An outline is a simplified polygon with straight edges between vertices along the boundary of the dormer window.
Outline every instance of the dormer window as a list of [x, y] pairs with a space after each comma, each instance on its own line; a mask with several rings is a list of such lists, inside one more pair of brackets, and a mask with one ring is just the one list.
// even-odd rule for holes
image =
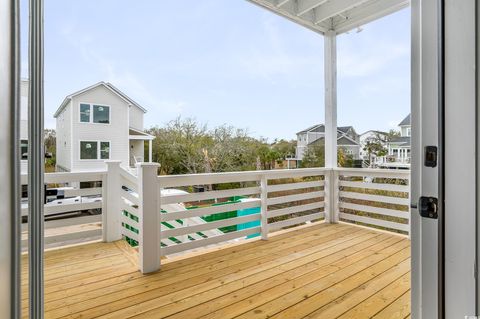
[[80, 106], [80, 122], [85, 123], [108, 124], [110, 123], [110, 108], [109, 106], [93, 104], [81, 103]]

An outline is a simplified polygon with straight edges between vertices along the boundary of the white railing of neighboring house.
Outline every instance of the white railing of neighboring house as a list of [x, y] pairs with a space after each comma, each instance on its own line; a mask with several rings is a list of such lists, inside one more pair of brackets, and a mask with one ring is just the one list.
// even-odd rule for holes
[[[105, 170], [100, 172], [58, 173], [46, 173], [44, 179], [49, 188], [55, 187], [61, 189], [65, 198], [52, 200], [44, 205], [44, 213], [46, 217], [44, 226], [45, 230], [45, 238], [44, 242], [47, 247], [58, 245], [63, 245], [89, 239], [99, 239], [102, 235], [102, 217], [99, 213], [103, 204], [103, 199], [106, 189], [106, 184], [105, 182], [106, 174]], [[25, 250], [28, 243], [28, 223], [26, 219], [21, 228], [22, 234], [21, 244]], [[21, 210], [22, 218], [27, 219], [28, 211], [28, 205], [26, 200], [23, 201]], [[86, 212], [77, 218], [59, 218], [71, 214], [78, 214], [82, 212]], [[21, 174], [21, 185], [27, 185], [27, 174]], [[89, 184], [87, 188], [80, 188], [80, 183]], [[94, 215], [89, 214], [93, 212], [98, 213]]]
[[[44, 228], [55, 230], [46, 239], [46, 244], [65, 243], [92, 237], [101, 238], [106, 242], [126, 239], [130, 245], [138, 247], [138, 266], [143, 273], [159, 270], [161, 257], [218, 244], [258, 236], [267, 241], [270, 232], [307, 223], [324, 220], [331, 223], [346, 222], [409, 234], [409, 192], [410, 174], [409, 170], [355, 169], [340, 168], [336, 169], [315, 168], [299, 169], [157, 176], [158, 163], [138, 163], [135, 174], [120, 166], [120, 161], [107, 161], [107, 172], [59, 173], [45, 174], [45, 182], [50, 185], [67, 184], [71, 187], [65, 190], [65, 197], [78, 198], [80, 202], [58, 201], [45, 205], [45, 215], [95, 209], [101, 209], [103, 214], [65, 219], [47, 220]], [[80, 182], [100, 182], [102, 184], [89, 183], [90, 188], [79, 188]], [[200, 185], [205, 191], [194, 192]], [[26, 184], [26, 175], [22, 175], [22, 181]], [[22, 213], [26, 214], [27, 207], [23, 207]], [[28, 229], [25, 223], [22, 230]], [[53, 229], [62, 227], [63, 231]], [[97, 199], [92, 201], [90, 195]]]

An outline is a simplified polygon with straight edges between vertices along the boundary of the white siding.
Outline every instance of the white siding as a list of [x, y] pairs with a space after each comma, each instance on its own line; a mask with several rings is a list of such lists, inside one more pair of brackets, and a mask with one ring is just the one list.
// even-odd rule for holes
[[71, 113], [72, 107], [70, 102], [65, 108], [58, 116], [56, 120], [56, 156], [57, 170], [63, 171], [64, 170], [71, 170], [71, 152], [72, 148], [71, 131], [72, 130], [71, 123]]
[[[76, 96], [72, 100], [72, 131], [74, 132], [72, 140], [72, 171], [98, 170], [107, 168], [103, 160], [80, 160], [80, 141], [106, 141], [110, 142], [110, 159], [121, 160], [123, 166], [128, 166], [129, 162], [129, 151], [128, 110], [129, 106], [127, 102], [111, 91], [103, 86], [99, 86]], [[98, 104], [110, 106], [110, 124], [79, 123], [79, 103], [85, 103]]]
[[130, 143], [130, 163], [132, 166], [135, 162], [134, 156], [137, 160], [141, 158], [141, 161], [145, 161], [144, 152], [144, 141], [142, 140], [131, 140]]
[[130, 108], [129, 106], [129, 126], [133, 128], [138, 130], [143, 131], [144, 128], [143, 123], [143, 119], [144, 113], [142, 110], [135, 106], [131, 106]]
[[307, 140], [307, 144], [313, 143], [314, 142], [319, 139], [324, 137], [325, 135], [325, 133], [323, 132], [308, 132]]

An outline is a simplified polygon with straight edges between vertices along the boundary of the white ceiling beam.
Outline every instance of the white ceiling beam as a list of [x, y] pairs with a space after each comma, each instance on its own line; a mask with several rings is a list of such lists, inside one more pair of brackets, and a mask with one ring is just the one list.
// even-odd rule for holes
[[319, 24], [326, 20], [342, 13], [353, 8], [362, 5], [370, 0], [336, 0], [334, 1], [330, 1], [323, 5], [315, 9], [315, 18], [316, 16], [315, 24]]
[[298, 4], [297, 15], [300, 16], [317, 7], [320, 6], [328, 1], [329, 0], [298, 0]]
[[301, 17], [297, 15], [298, 9], [298, 5], [297, 1], [292, 0], [285, 3], [281, 8], [277, 7], [277, 0], [246, 0], [272, 12], [278, 15], [286, 18], [315, 32], [319, 33], [323, 35], [327, 30], [324, 26], [314, 24], [314, 16], [313, 11], [308, 12]]
[[276, 7], [280, 8], [281, 7], [288, 3], [291, 0], [276, 0]]
[[405, 8], [410, 5], [410, 0], [377, 0], [350, 11], [346, 16], [347, 19], [334, 25], [333, 28], [337, 34], [345, 33], [360, 26], [388, 15]]

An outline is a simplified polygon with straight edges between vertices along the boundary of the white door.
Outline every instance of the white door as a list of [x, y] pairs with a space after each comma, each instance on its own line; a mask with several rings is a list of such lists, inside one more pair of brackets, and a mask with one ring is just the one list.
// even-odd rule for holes
[[476, 0], [414, 0], [412, 4], [412, 148], [412, 288], [412, 318], [463, 318], [476, 314], [476, 171], [476, 97], [475, 48], [476, 44], [475, 15]]

